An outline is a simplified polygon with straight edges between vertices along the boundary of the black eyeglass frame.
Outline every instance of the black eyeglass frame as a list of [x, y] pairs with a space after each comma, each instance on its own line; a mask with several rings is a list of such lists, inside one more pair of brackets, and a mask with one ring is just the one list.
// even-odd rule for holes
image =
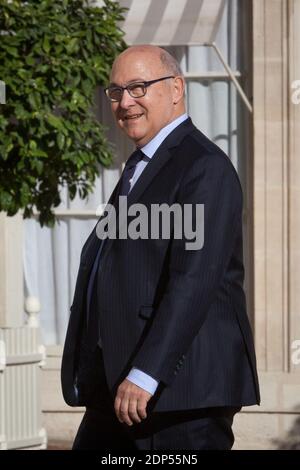
[[[122, 99], [124, 91], [127, 90], [129, 94], [132, 98], [140, 98], [146, 95], [147, 89], [149, 86], [160, 81], [172, 78], [175, 78], [175, 76], [165, 76], [167, 77], [163, 77], [149, 81], [140, 81], [131, 83], [128, 85], [124, 87], [120, 86], [114, 86], [110, 85], [104, 89], [104, 92], [108, 99], [112, 102], [120, 102]], [[142, 95], [138, 96], [139, 97], [131, 95], [130, 88], [130, 87], [140, 85], [144, 87], [145, 91]], [[112, 90], [110, 89], [115, 89], [122, 90], [122, 93], [119, 100], [115, 99], [112, 99], [109, 95], [109, 90]]]

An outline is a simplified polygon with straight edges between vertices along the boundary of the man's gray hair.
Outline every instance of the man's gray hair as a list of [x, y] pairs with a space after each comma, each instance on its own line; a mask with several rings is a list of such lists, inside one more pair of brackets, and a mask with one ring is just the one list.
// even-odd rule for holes
[[183, 73], [180, 66], [178, 62], [168, 51], [164, 50], [162, 50], [160, 54], [160, 59], [167, 72], [172, 74], [175, 76], [181, 76], [184, 74]]

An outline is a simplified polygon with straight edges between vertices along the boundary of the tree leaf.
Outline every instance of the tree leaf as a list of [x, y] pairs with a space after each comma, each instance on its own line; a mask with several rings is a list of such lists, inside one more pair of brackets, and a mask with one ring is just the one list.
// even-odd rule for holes
[[46, 0], [36, 2], [13, 0], [0, 0], [0, 30], [6, 33], [1, 35], [0, 48], [0, 79], [6, 82], [7, 103], [0, 106], [0, 209], [11, 215], [20, 209], [24, 209], [24, 217], [30, 217], [35, 206], [40, 213], [39, 222], [51, 226], [55, 221], [53, 210], [60, 202], [60, 193], [62, 186], [69, 186], [70, 197], [75, 197], [79, 190], [79, 197], [86, 197], [93, 187], [93, 183], [99, 170], [99, 162], [108, 165], [111, 160], [111, 149], [105, 138], [103, 125], [93, 116], [95, 87], [106, 84], [114, 57], [124, 49], [123, 34], [118, 25], [122, 10], [116, 1], [105, 0], [102, 7], [93, 7], [85, 0], [63, 0], [59, 2]]
[[43, 45], [43, 50], [48, 54], [50, 50], [50, 43], [49, 38], [48, 36], [44, 36]]
[[48, 114], [47, 116], [47, 120], [50, 125], [56, 129], [62, 131], [64, 126], [63, 125], [62, 120], [56, 116], [52, 114]]
[[57, 136], [57, 143], [60, 150], [62, 150], [64, 148], [65, 144], [65, 138], [64, 134], [60, 133]]

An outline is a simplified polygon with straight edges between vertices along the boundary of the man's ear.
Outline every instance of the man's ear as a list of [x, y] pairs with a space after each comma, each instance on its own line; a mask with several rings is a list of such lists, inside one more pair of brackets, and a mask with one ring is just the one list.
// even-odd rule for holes
[[185, 90], [185, 81], [183, 77], [181, 76], [176, 76], [174, 80], [173, 89], [173, 103], [176, 104], [183, 98]]

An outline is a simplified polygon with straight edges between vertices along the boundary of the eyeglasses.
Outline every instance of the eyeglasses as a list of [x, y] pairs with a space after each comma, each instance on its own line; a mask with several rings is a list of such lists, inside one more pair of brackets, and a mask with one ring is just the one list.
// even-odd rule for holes
[[175, 78], [175, 76], [167, 76], [161, 78], [149, 81], [144, 81], [131, 83], [125, 87], [118, 86], [112, 85], [106, 88], [105, 88], [104, 92], [111, 102], [117, 102], [121, 101], [124, 91], [127, 90], [130, 96], [134, 98], [139, 98], [145, 96], [148, 87], [153, 84], [160, 81], [172, 78]]

